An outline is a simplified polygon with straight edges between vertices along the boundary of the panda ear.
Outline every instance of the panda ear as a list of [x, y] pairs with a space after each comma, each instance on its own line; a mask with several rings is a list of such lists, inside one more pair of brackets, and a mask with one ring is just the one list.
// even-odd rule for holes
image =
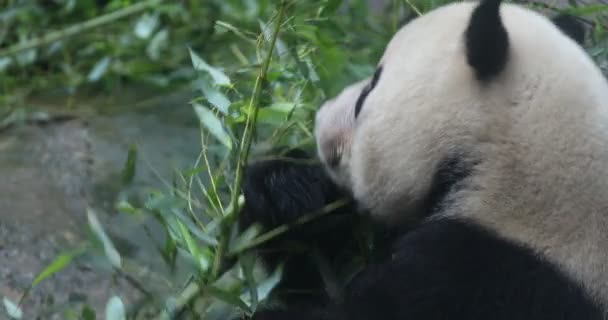
[[500, 0], [482, 0], [473, 12], [465, 35], [467, 62], [474, 70], [476, 75], [479, 80], [486, 80], [500, 73], [504, 68], [507, 61], [509, 44], [508, 35], [500, 16]]
[[585, 36], [585, 29], [582, 23], [574, 16], [566, 14], [560, 14], [552, 19], [552, 22], [565, 34], [574, 40], [580, 45], [584, 44]]

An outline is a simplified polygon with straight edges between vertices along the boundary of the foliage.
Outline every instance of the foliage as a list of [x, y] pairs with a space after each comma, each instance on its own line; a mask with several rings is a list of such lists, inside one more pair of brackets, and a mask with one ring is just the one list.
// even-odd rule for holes
[[[174, 283], [168, 292], [151, 292], [138, 282], [146, 296], [145, 306], [154, 306], [160, 318], [166, 318], [176, 310], [182, 317], [208, 315], [223, 318], [226, 312], [253, 312], [281, 277], [281, 269], [266, 275], [259, 274], [258, 262], [247, 251], [251, 243], [263, 242], [274, 234], [258, 235], [254, 229], [236, 235], [234, 222], [242, 202], [239, 186], [251, 146], [253, 156], [261, 154], [271, 146], [312, 146], [311, 130], [314, 111], [321, 101], [338, 92], [343, 85], [370, 73], [395, 25], [367, 15], [365, 1], [355, 1], [345, 8], [341, 1], [288, 1], [279, 10], [279, 1], [209, 1], [203, 5], [198, 1], [152, 4], [136, 12], [131, 9], [140, 2], [124, 1], [41, 2], [37, 3], [11, 2], [3, 25], [6, 35], [0, 43], [0, 52], [11, 52], [9, 56], [1, 56], [3, 72], [12, 76], [2, 78], [6, 101], [18, 101], [23, 97], [46, 91], [66, 90], [70, 93], [85, 90], [113, 90], [133, 84], [172, 88], [183, 85], [194, 87], [200, 94], [191, 103], [201, 123], [201, 155], [193, 167], [177, 175], [173, 187], [167, 191], [150, 191], [144, 200], [126, 194], [117, 201], [117, 209], [138, 219], [154, 219], [165, 228], [164, 242], [158, 245], [160, 255], [171, 269], [178, 269], [177, 264], [186, 264], [192, 273], [185, 285]], [[118, 276], [138, 281], [129, 275], [128, 258], [121, 256], [91, 209], [87, 215], [93, 241], [85, 247], [62, 254], [35, 278], [37, 283], [53, 275], [84, 253], [92, 250], [105, 255]], [[131, 147], [128, 154], [122, 181], [127, 186], [134, 177], [136, 148]], [[121, 10], [132, 10], [132, 14], [89, 29], [90, 21], [98, 23], [101, 14], [110, 15]], [[45, 44], [46, 34], [71, 28], [80, 34]], [[129, 317], [136, 317], [140, 306], [127, 306]], [[108, 304], [108, 310], [122, 306], [114, 297]], [[94, 312], [86, 306], [80, 316], [91, 318]], [[16, 46], [34, 43], [26, 49], [14, 50]]]
[[[93, 251], [106, 256], [117, 276], [129, 279], [146, 297], [141, 304], [126, 306], [118, 296], [111, 298], [106, 307], [106, 319], [149, 319], [150, 308], [156, 319], [182, 318], [187, 319], [227, 319], [227, 315], [250, 314], [264, 304], [281, 276], [280, 268], [267, 274], [260, 272], [259, 264], [248, 249], [288, 229], [284, 226], [264, 234], [255, 229], [237, 233], [235, 221], [244, 200], [239, 189], [248, 158], [260, 157], [277, 148], [315, 147], [311, 130], [315, 110], [322, 101], [336, 94], [346, 84], [370, 75], [389, 38], [404, 21], [448, 1], [444, 0], [392, 0], [384, 13], [371, 14], [366, 1], [318, 0], [289, 0], [137, 1], [123, 0], [99, 1], [30, 1], [8, 0], [8, 6], [0, 12], [0, 71], [11, 76], [1, 78], [0, 106], [6, 106], [9, 114], [20, 107], [24, 97], [44, 91], [113, 90], [129, 85], [144, 85], [172, 90], [179, 86], [193, 86], [198, 93], [191, 103], [201, 127], [201, 153], [192, 167], [177, 174], [169, 190], [151, 190], [143, 200], [125, 192], [117, 201], [116, 209], [137, 219], [153, 219], [163, 228], [162, 243], [157, 244], [159, 254], [172, 271], [188, 269], [185, 284], [173, 279], [169, 291], [154, 291], [130, 274], [129, 261], [115, 248], [92, 209], [87, 212], [92, 241], [82, 248], [62, 254], [35, 278], [37, 283], [59, 271], [83, 253]], [[588, 45], [598, 60], [607, 55], [601, 18], [594, 18], [594, 34]], [[125, 186], [131, 183], [135, 170], [136, 146], [129, 148], [122, 181]], [[71, 27], [78, 35], [46, 43], [44, 35]], [[15, 303], [4, 298], [5, 309], [17, 316], [21, 312]], [[77, 317], [94, 320], [95, 312], [86, 305]], [[16, 51], [14, 45], [31, 44], [27, 49]], [[115, 14], [125, 10], [129, 13], [117, 18]]]

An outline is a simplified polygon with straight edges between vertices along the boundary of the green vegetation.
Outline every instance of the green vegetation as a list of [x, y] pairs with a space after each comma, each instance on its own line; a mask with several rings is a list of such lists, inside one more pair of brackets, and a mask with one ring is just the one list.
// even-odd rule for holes
[[[258, 263], [249, 251], [253, 246], [285, 231], [287, 226], [262, 234], [252, 229], [237, 235], [234, 224], [243, 201], [239, 190], [247, 161], [280, 147], [314, 147], [312, 128], [315, 111], [322, 101], [336, 94], [347, 84], [371, 74], [387, 42], [400, 25], [416, 15], [449, 1], [423, 0], [392, 0], [384, 11], [372, 12], [365, 1], [317, 0], [244, 0], [134, 1], [126, 0], [94, 1], [90, 0], [40, 1], [4, 0], [0, 15], [0, 128], [31, 117], [35, 110], [28, 108], [28, 99], [40, 95], [64, 95], [70, 97], [82, 92], [103, 92], [111, 96], [138, 86], [160, 96], [181, 88], [193, 88], [197, 94], [192, 100], [192, 107], [201, 124], [201, 154], [192, 167], [175, 175], [171, 188], [147, 192], [143, 198], [124, 192], [116, 201], [116, 210], [139, 219], [154, 219], [164, 228], [164, 243], [158, 243], [158, 252], [171, 270], [185, 270], [176, 264], [187, 264], [186, 282], [171, 283], [169, 291], [153, 291], [151, 283], [142, 284], [126, 265], [138, 262], [127, 261], [115, 247], [92, 209], [87, 212], [92, 241], [79, 248], [70, 248], [39, 274], [32, 286], [57, 272], [84, 253], [96, 252], [106, 257], [118, 277], [126, 278], [144, 294], [141, 304], [127, 306], [116, 296], [108, 302], [106, 319], [150, 319], [170, 319], [177, 314], [184, 319], [226, 319], [226, 315], [251, 314], [264, 302], [281, 275], [280, 269], [265, 275], [259, 272]], [[587, 47], [605, 69], [606, 48], [605, 21], [598, 14], [605, 6], [577, 7], [571, 2], [571, 11], [581, 15], [594, 30]], [[137, 150], [134, 145], [128, 152], [121, 183], [127, 187], [133, 180]], [[79, 305], [65, 312], [68, 319], [96, 319], [91, 307]], [[15, 317], [20, 312], [15, 302], [4, 299], [4, 309]], [[67, 98], [66, 110], [77, 113], [79, 106]]]

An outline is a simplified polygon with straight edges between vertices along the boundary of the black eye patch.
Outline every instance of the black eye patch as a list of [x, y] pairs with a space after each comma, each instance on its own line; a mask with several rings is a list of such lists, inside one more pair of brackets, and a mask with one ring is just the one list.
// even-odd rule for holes
[[360, 112], [362, 107], [365, 100], [369, 94], [375, 87], [377, 83], [382, 72], [383, 67], [381, 65], [375, 72], [370, 83], [364, 87], [361, 93], [356, 102], [355, 108], [355, 112], [354, 114], [356, 119]]

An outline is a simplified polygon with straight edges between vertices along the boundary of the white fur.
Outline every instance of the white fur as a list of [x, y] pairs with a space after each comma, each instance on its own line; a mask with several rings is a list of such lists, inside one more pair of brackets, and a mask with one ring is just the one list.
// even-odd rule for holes
[[[488, 83], [478, 81], [465, 59], [464, 34], [475, 3], [458, 3], [442, 7], [412, 21], [398, 32], [389, 44], [381, 61], [383, 72], [376, 86], [367, 98], [357, 119], [352, 121], [352, 112], [345, 109], [353, 108], [362, 84], [347, 88], [341, 97], [324, 105], [317, 118], [317, 137], [321, 158], [337, 143], [342, 153], [341, 166], [331, 171], [377, 219], [393, 223], [405, 219], [404, 214], [413, 210], [428, 191], [437, 164], [452, 152], [464, 152], [481, 160], [464, 189], [450, 196], [457, 201], [443, 214], [467, 216], [493, 229], [500, 234], [538, 250], [586, 286], [601, 303], [608, 304], [608, 86], [601, 72], [583, 50], [554, 26], [550, 20], [524, 8], [509, 4], [501, 4], [501, 16], [511, 42], [506, 69]], [[339, 134], [327, 134], [338, 129]]]
[[337, 97], [326, 102], [319, 110], [316, 115], [315, 135], [318, 142], [318, 153], [320, 158], [323, 163], [328, 163], [329, 157], [336, 156], [340, 158], [340, 161], [336, 168], [328, 171], [335, 182], [343, 187], [349, 188], [350, 184], [350, 166], [349, 159], [342, 155], [350, 154], [353, 129], [355, 120], [354, 111], [354, 106], [359, 95], [364, 86], [368, 83], [369, 79], [360, 81], [344, 89]]

